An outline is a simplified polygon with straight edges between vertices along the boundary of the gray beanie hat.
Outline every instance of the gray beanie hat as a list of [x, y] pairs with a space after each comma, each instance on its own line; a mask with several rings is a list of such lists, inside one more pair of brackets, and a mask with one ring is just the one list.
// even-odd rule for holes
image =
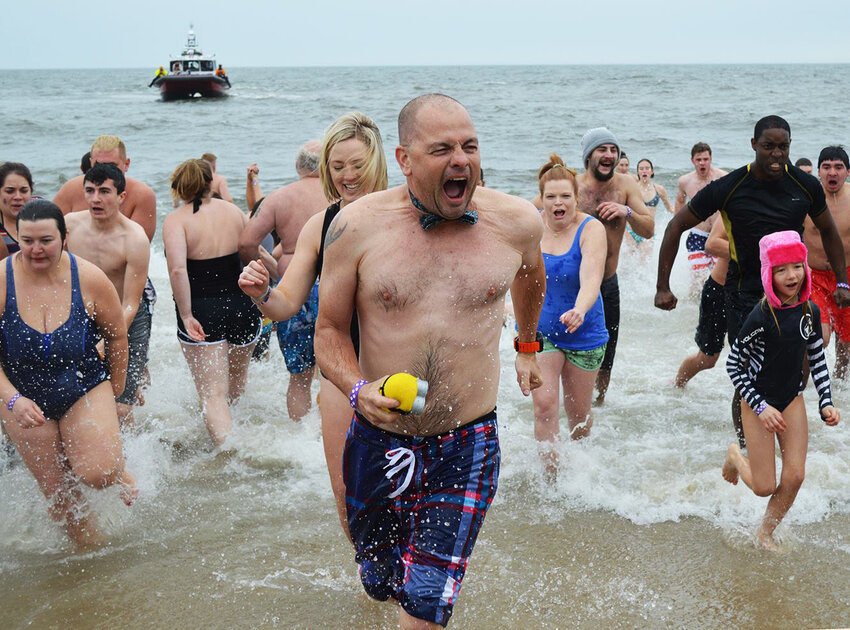
[[583, 164], [587, 164], [588, 159], [591, 153], [598, 147], [604, 144], [614, 144], [618, 149], [618, 154], [620, 149], [619, 144], [613, 134], [606, 127], [599, 127], [588, 130], [582, 138], [582, 156]]

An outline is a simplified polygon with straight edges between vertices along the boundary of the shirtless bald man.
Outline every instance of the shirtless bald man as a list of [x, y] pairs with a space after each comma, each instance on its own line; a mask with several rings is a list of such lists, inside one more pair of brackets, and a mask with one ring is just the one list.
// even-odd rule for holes
[[615, 172], [620, 154], [619, 144], [608, 129], [601, 127], [587, 131], [582, 139], [582, 154], [586, 172], [578, 175], [578, 209], [597, 218], [602, 222], [606, 230], [607, 252], [601, 292], [609, 339], [602, 365], [599, 370], [596, 382], [597, 395], [596, 404], [602, 404], [608, 389], [617, 345], [620, 319], [620, 295], [617, 274], [620, 250], [627, 223], [637, 235], [650, 239], [654, 234], [654, 212], [645, 205], [637, 181], [633, 176]]
[[[447, 95], [427, 94], [410, 101], [399, 114], [399, 144], [395, 154], [407, 184], [368, 195], [344, 208], [331, 225], [326, 241], [315, 349], [321, 370], [341, 391], [348, 392], [356, 414], [349, 430], [344, 459], [348, 522], [364, 589], [375, 600], [398, 599], [401, 628], [447, 625], [477, 535], [496, 490], [500, 457], [495, 408], [499, 382], [499, 346], [505, 294], [511, 288], [518, 327], [517, 379], [525, 396], [541, 384], [536, 358], [536, 328], [545, 289], [545, 274], [540, 246], [542, 222], [536, 209], [527, 201], [476, 185], [480, 175], [480, 157], [475, 127], [465, 107]], [[422, 414], [404, 416], [387, 410], [398, 406], [398, 401], [382, 396], [380, 386], [387, 375], [405, 370], [430, 384]], [[350, 321], [356, 305], [360, 326], [360, 363], [350, 337]]]
[[[127, 195], [121, 206], [121, 213], [142, 226], [150, 243], [155, 233], [156, 227], [156, 197], [151, 188], [138, 180], [125, 176]], [[98, 137], [91, 146], [91, 165], [112, 163], [126, 174], [130, 164], [123, 141], [117, 136], [104, 135]], [[53, 200], [62, 210], [65, 215], [71, 212], [89, 209], [85, 196], [83, 183], [84, 174], [71, 179], [62, 186]]]
[[123, 215], [120, 210], [127, 197], [123, 172], [112, 163], [94, 165], [84, 176], [84, 192], [89, 208], [88, 212], [73, 212], [66, 216], [68, 251], [93, 263], [105, 273], [115, 287], [122, 304], [124, 320], [128, 330], [129, 352], [125, 390], [116, 400], [119, 420], [122, 424], [133, 424], [132, 410], [138, 399], [138, 390], [144, 380], [151, 330], [151, 314], [143, 298], [150, 257], [150, 246], [143, 228]]
[[[239, 241], [239, 252], [244, 264], [259, 258], [259, 247], [264, 238], [274, 230], [280, 239], [282, 254], [278, 262], [278, 274], [282, 277], [294, 254], [297, 239], [307, 220], [315, 214], [326, 209], [330, 203], [323, 194], [318, 171], [321, 146], [320, 141], [310, 141], [301, 147], [296, 158], [296, 169], [299, 179], [274, 191], [263, 200], [241, 235]], [[313, 379], [315, 362], [314, 349], [314, 330], [316, 314], [318, 310], [318, 293], [315, 287], [300, 312], [290, 319], [277, 324], [278, 342], [285, 359], [290, 378], [287, 393], [287, 407], [290, 418], [298, 422], [311, 408], [310, 387]]]

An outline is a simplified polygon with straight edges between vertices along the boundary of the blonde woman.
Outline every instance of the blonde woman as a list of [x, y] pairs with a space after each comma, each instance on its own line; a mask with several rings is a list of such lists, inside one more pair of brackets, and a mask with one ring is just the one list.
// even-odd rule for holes
[[[274, 289], [270, 289], [268, 272], [260, 261], [252, 261], [243, 271], [238, 285], [253, 299], [264, 315], [278, 321], [292, 317], [308, 297], [322, 271], [323, 251], [331, 222], [343, 207], [369, 193], [387, 189], [386, 161], [380, 133], [375, 123], [362, 113], [352, 112], [339, 117], [328, 129], [324, 138], [320, 160], [320, 178], [325, 195], [332, 203], [324, 213], [320, 213], [309, 219], [299, 236], [294, 255], [280, 283]], [[341, 392], [327, 380], [321, 378], [320, 406], [323, 439], [328, 468], [340, 518], [344, 531], [348, 533], [345, 505], [345, 488], [342, 475], [342, 454], [345, 444], [345, 436], [352, 417], [347, 394]], [[350, 332], [357, 348], [357, 320], [354, 316]]]

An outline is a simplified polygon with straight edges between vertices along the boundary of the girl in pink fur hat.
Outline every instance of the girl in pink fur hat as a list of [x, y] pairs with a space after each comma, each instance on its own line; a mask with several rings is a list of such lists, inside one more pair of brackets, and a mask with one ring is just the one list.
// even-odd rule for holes
[[[835, 426], [841, 415], [832, 402], [818, 307], [810, 301], [811, 273], [807, 263], [807, 250], [796, 231], [783, 231], [769, 234], [760, 240], [761, 274], [765, 295], [745, 320], [727, 358], [727, 369], [734, 386], [743, 398], [742, 417], [749, 458], [743, 455], [736, 443], [729, 446], [722, 473], [725, 480], [736, 485], [739, 478], [759, 496], [770, 496], [764, 518], [757, 534], [757, 543], [764, 548], [776, 549], [773, 532], [791, 506], [804, 479], [808, 437], [807, 417], [803, 397], [803, 357], [807, 353], [812, 377], [818, 393], [820, 414], [826, 425]], [[782, 458], [780, 481], [776, 483], [775, 456], [775, 438], [779, 442]]]

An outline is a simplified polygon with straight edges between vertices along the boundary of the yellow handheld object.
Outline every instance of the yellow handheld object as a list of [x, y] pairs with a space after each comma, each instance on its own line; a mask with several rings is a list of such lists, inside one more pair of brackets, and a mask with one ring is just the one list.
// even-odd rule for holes
[[402, 372], [388, 376], [381, 385], [380, 391], [383, 396], [397, 400], [401, 403], [397, 408], [384, 410], [398, 412], [404, 414], [421, 414], [424, 409], [428, 386], [427, 381], [421, 380], [410, 374]]

